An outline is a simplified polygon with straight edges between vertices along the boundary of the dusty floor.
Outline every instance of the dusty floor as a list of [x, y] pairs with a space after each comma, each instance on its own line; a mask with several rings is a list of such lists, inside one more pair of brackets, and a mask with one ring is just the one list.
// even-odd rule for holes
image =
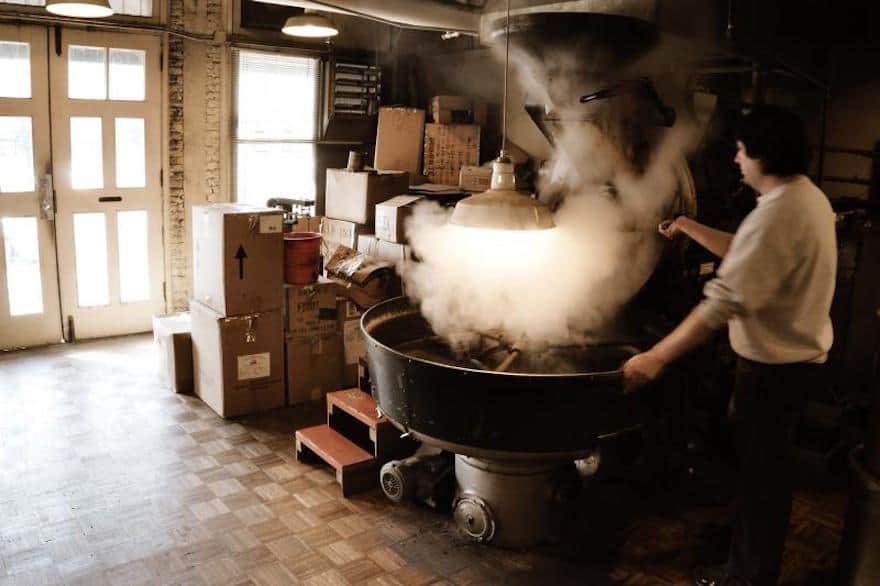
[[[378, 491], [346, 501], [327, 470], [297, 463], [293, 451], [293, 430], [323, 421], [324, 411], [320, 404], [226, 422], [195, 398], [171, 394], [160, 384], [157, 352], [149, 336], [130, 337], [0, 355], [0, 585], [53, 583], [112, 584], [431, 584], [687, 584], [691, 567], [707, 549], [714, 523], [724, 523], [729, 507], [667, 506], [646, 502], [626, 487], [606, 487], [597, 495], [587, 495], [577, 521], [584, 530], [572, 535], [561, 547], [515, 552], [468, 543], [457, 536], [448, 516], [417, 506], [394, 506]], [[824, 583], [835, 561], [846, 498], [844, 489], [799, 489], [786, 554], [786, 584]]]

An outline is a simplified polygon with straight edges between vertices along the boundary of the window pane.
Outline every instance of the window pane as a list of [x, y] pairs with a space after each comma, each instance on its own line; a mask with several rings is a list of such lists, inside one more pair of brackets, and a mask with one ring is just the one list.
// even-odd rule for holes
[[147, 211], [120, 211], [117, 216], [118, 230], [120, 289], [120, 298], [123, 303], [128, 302], [150, 300], [150, 290], [148, 240], [148, 220]]
[[255, 143], [237, 145], [237, 201], [265, 205], [268, 198], [278, 197], [315, 200], [315, 180], [314, 147], [310, 144]]
[[143, 101], [145, 97], [145, 52], [140, 50], [116, 49], [110, 48], [109, 84], [109, 96], [111, 100]]
[[145, 157], [144, 134], [144, 120], [139, 118], [115, 118], [116, 177], [116, 186], [120, 188], [145, 187]]
[[68, 76], [68, 97], [72, 99], [95, 99], [102, 100], [106, 99], [106, 78], [105, 49], [101, 47], [87, 47], [71, 45], [69, 48]]
[[13, 316], [43, 313], [37, 222], [35, 217], [23, 217], [13, 218], [7, 217], [2, 219], [5, 252], [7, 285], [9, 301], [9, 314]]
[[110, 4], [111, 6], [117, 14], [123, 14], [133, 16], [143, 16], [148, 17], [152, 15], [152, 0], [110, 0]]
[[71, 181], [73, 189], [94, 189], [103, 187], [102, 120], [98, 118], [71, 117], [70, 121], [71, 129]]
[[35, 190], [35, 183], [31, 117], [16, 117], [0, 116], [0, 193], [8, 193], [31, 192]]
[[312, 140], [316, 138], [316, 85], [318, 59], [285, 56], [255, 52], [241, 51], [239, 55], [237, 97], [238, 121], [237, 138], [262, 140], [273, 139], [287, 139]]
[[77, 213], [73, 215], [74, 225], [74, 241], [78, 303], [80, 307], [92, 307], [105, 305], [109, 303], [105, 214], [101, 213]]
[[3, 82], [0, 86], [0, 97], [19, 98], [31, 98], [31, 90], [30, 47], [28, 43], [12, 42], [0, 42], [0, 78]]

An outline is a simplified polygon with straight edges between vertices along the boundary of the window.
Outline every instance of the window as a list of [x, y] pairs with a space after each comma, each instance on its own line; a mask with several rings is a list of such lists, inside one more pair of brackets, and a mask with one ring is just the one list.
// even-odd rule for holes
[[236, 122], [233, 131], [235, 166], [235, 199], [240, 202], [264, 205], [270, 197], [315, 200], [315, 144], [318, 138], [320, 71], [320, 59], [241, 50], [235, 52], [236, 92]]
[[31, 78], [30, 45], [25, 42], [11, 42], [1, 41], [0, 46], [0, 79], [5, 80], [0, 89], [0, 97], [9, 98], [31, 98]]
[[108, 99], [108, 76], [109, 78], [109, 99], [117, 101], [145, 101], [146, 55], [145, 51], [139, 50], [109, 48], [109, 69], [107, 65], [107, 48], [70, 45], [68, 53], [68, 99], [103, 100]]
[[[109, 0], [110, 5], [116, 14], [121, 15], [145, 17], [152, 17], [153, 0]], [[0, 0], [0, 4], [8, 4], [32, 6], [40, 7], [46, 4], [45, 0]]]

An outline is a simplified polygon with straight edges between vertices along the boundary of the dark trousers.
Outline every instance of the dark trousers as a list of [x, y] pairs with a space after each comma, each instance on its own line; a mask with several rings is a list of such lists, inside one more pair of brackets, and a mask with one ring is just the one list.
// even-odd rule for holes
[[734, 526], [729, 562], [731, 572], [738, 577], [748, 579], [755, 586], [775, 586], [779, 580], [784, 544], [790, 517], [794, 472], [794, 435], [797, 422], [810, 388], [822, 380], [822, 365], [805, 363], [768, 365], [738, 358], [734, 391], [737, 449], [740, 466], [740, 499]]

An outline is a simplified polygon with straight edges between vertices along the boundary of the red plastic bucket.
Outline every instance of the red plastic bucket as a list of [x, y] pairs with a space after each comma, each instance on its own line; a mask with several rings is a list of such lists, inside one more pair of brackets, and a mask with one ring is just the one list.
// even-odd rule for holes
[[318, 280], [320, 262], [321, 234], [309, 232], [284, 233], [285, 249], [285, 282], [294, 285], [304, 285], [314, 283]]

